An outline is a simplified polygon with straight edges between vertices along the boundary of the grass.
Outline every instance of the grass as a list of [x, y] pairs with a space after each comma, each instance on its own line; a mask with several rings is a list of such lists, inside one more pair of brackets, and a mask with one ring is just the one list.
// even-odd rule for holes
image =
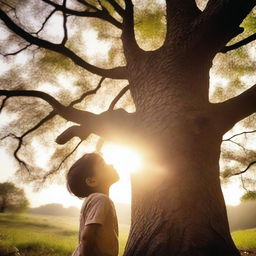
[[246, 229], [248, 230], [244, 230], [236, 231], [232, 233], [232, 237], [236, 245], [239, 249], [248, 250], [252, 249], [256, 249], [256, 229]]
[[[32, 215], [34, 214], [23, 214], [1, 213], [0, 216], [0, 256], [1, 254], [1, 250], [12, 251], [14, 246], [27, 256], [37, 255], [46, 256], [70, 256], [77, 246], [78, 244], [78, 232], [79, 222], [78, 218], [62, 216]], [[129, 227], [124, 225], [119, 225], [120, 251], [121, 256], [123, 252], [125, 243], [128, 235]]]
[[[23, 214], [1, 213], [0, 216], [0, 256], [2, 251], [12, 251], [14, 247], [17, 247], [24, 256], [70, 256], [77, 246], [79, 219], [74, 217], [58, 216], [37, 215], [29, 214]], [[238, 248], [245, 250], [256, 249], [256, 229], [248, 229], [250, 230], [237, 231], [233, 232], [232, 236]], [[119, 237], [120, 255], [123, 255], [124, 247], [128, 236], [129, 226], [125, 225], [119, 225]]]
[[0, 234], [0, 248], [6, 247], [8, 248], [15, 246], [22, 252], [27, 252], [31, 251], [31, 253], [40, 252], [46, 256], [51, 255], [61, 255], [65, 256], [71, 255], [77, 244], [77, 224], [74, 218], [49, 216], [21, 214], [19, 215], [7, 213], [0, 214], [0, 227], [1, 225]]

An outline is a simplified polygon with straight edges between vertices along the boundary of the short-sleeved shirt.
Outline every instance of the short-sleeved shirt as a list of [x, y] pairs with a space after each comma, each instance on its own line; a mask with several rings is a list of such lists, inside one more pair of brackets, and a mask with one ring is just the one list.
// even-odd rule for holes
[[80, 220], [79, 233], [78, 238], [79, 244], [75, 251], [73, 252], [72, 256], [81, 256], [81, 234], [84, 227], [89, 224], [96, 223], [100, 224], [96, 236], [96, 241], [95, 256], [118, 256], [119, 247], [118, 244], [118, 225], [116, 213], [114, 205], [111, 199], [106, 195], [102, 193], [95, 192], [86, 197], [83, 202], [80, 212]]

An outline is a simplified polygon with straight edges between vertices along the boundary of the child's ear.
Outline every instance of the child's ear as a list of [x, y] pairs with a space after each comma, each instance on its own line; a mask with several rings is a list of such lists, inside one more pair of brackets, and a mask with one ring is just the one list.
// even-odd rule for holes
[[88, 186], [93, 187], [94, 187], [98, 185], [97, 179], [94, 177], [87, 177], [85, 181]]

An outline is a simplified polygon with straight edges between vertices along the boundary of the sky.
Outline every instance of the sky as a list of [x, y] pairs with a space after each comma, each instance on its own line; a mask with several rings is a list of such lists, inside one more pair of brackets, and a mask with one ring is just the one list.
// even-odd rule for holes
[[[131, 204], [130, 172], [136, 172], [142, 166], [143, 162], [138, 152], [112, 143], [107, 143], [102, 149], [103, 156], [106, 162], [114, 165], [118, 172], [121, 179], [110, 187], [110, 198], [115, 202]], [[72, 206], [81, 207], [82, 201], [69, 193], [66, 188], [65, 185], [53, 184], [46, 188], [45, 188], [38, 192], [34, 192], [32, 185], [27, 184], [18, 184], [18, 186], [24, 189], [26, 195], [30, 202], [30, 207], [37, 207], [41, 205], [52, 203], [59, 203], [66, 207]], [[11, 156], [6, 153], [3, 147], [0, 147], [0, 160], [1, 164], [0, 169], [0, 182], [8, 181], [12, 181], [14, 176], [15, 168], [16, 167]], [[240, 197], [243, 193], [243, 191], [239, 186], [239, 182], [234, 179], [232, 182], [227, 185], [222, 187], [226, 203], [229, 205], [238, 205], [240, 202]], [[88, 152], [92, 151], [94, 150], [88, 148]]]
[[[130, 204], [131, 199], [130, 178], [130, 173], [133, 172], [138, 171], [142, 164], [142, 160], [137, 152], [131, 149], [111, 143], [105, 143], [101, 151], [106, 162], [106, 163], [111, 164], [115, 167], [119, 174], [120, 180], [111, 186], [110, 191], [110, 197], [113, 201], [121, 203], [125, 203]], [[44, 204], [53, 203], [60, 203], [64, 205], [64, 207], [75, 206], [80, 207], [82, 202], [82, 201], [69, 193], [66, 188], [64, 184], [53, 184], [48, 187], [41, 190], [37, 192], [33, 191], [33, 186], [30, 184], [24, 184], [20, 183], [16, 186], [23, 188], [30, 202], [30, 207], [37, 207]], [[1, 164], [0, 169], [0, 182], [11, 181], [16, 182], [14, 174], [17, 166], [14, 164], [13, 157], [8, 154], [3, 147], [0, 147], [0, 160]], [[91, 152], [95, 150], [89, 147], [84, 151]], [[43, 155], [42, 159], [45, 157]]]
[[[136, 172], [143, 164], [142, 160], [138, 152], [133, 149], [124, 148], [118, 145], [109, 143], [102, 148], [104, 158], [107, 163], [112, 163], [119, 173], [121, 179], [110, 188], [110, 196], [113, 201], [130, 204], [131, 197], [130, 178], [130, 172]], [[33, 191], [32, 185], [20, 184], [18, 186], [23, 188], [30, 202], [30, 207], [37, 207], [44, 204], [53, 203], [60, 203], [64, 205], [64, 207], [75, 206], [80, 207], [82, 202], [82, 201], [69, 193], [64, 185], [54, 184], [38, 192]], [[86, 55], [92, 59], [97, 59], [99, 55], [103, 59], [108, 57], [108, 52], [111, 47], [108, 41], [103, 41], [98, 39], [97, 31], [90, 29], [86, 31]], [[17, 165], [12, 155], [6, 152], [3, 143], [0, 147], [0, 182], [8, 181], [12, 181]], [[240, 202], [240, 197], [243, 193], [237, 178], [232, 178], [232, 182], [225, 186], [223, 186], [223, 192], [227, 204], [232, 205], [238, 205]], [[29, 61], [25, 53], [20, 53], [20, 54], [12, 58], [12, 61], [7, 61], [2, 57], [0, 57], [0, 75], [12, 68], [12, 64], [22, 65], [27, 61]], [[10, 121], [16, 117], [15, 114], [10, 115], [4, 111], [0, 115], [0, 130], [5, 129]], [[59, 20], [51, 23], [51, 27], [48, 27], [48, 32], [55, 34]], [[6, 40], [8, 36], [8, 32], [4, 29], [0, 27], [0, 41]], [[42, 84], [42, 88], [46, 89], [54, 93], [53, 88], [50, 84]], [[96, 106], [92, 106], [87, 109], [88, 111], [95, 110]], [[88, 147], [85, 151], [90, 152], [95, 149]], [[45, 162], [44, 158], [38, 161]], [[42, 154], [46, 154], [46, 152], [42, 152]]]

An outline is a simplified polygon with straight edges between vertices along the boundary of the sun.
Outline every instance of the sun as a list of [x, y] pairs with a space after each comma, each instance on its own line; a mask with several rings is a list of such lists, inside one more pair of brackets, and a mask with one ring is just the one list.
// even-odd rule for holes
[[106, 143], [102, 148], [101, 152], [102, 152], [104, 160], [105, 160], [107, 164], [111, 164], [116, 168], [119, 173], [131, 173], [137, 171], [141, 168], [142, 164], [142, 160], [138, 152], [137, 152], [133, 149], [126, 147], [121, 146], [113, 143]]
[[143, 165], [143, 161], [141, 156], [139, 152], [134, 149], [118, 145], [118, 144], [111, 143], [106, 142], [103, 146], [101, 150], [102, 155], [107, 164], [112, 164], [115, 168], [119, 174], [120, 180], [111, 186], [110, 191], [110, 196], [115, 202], [124, 203], [131, 203], [131, 193], [130, 174], [139, 171]]

